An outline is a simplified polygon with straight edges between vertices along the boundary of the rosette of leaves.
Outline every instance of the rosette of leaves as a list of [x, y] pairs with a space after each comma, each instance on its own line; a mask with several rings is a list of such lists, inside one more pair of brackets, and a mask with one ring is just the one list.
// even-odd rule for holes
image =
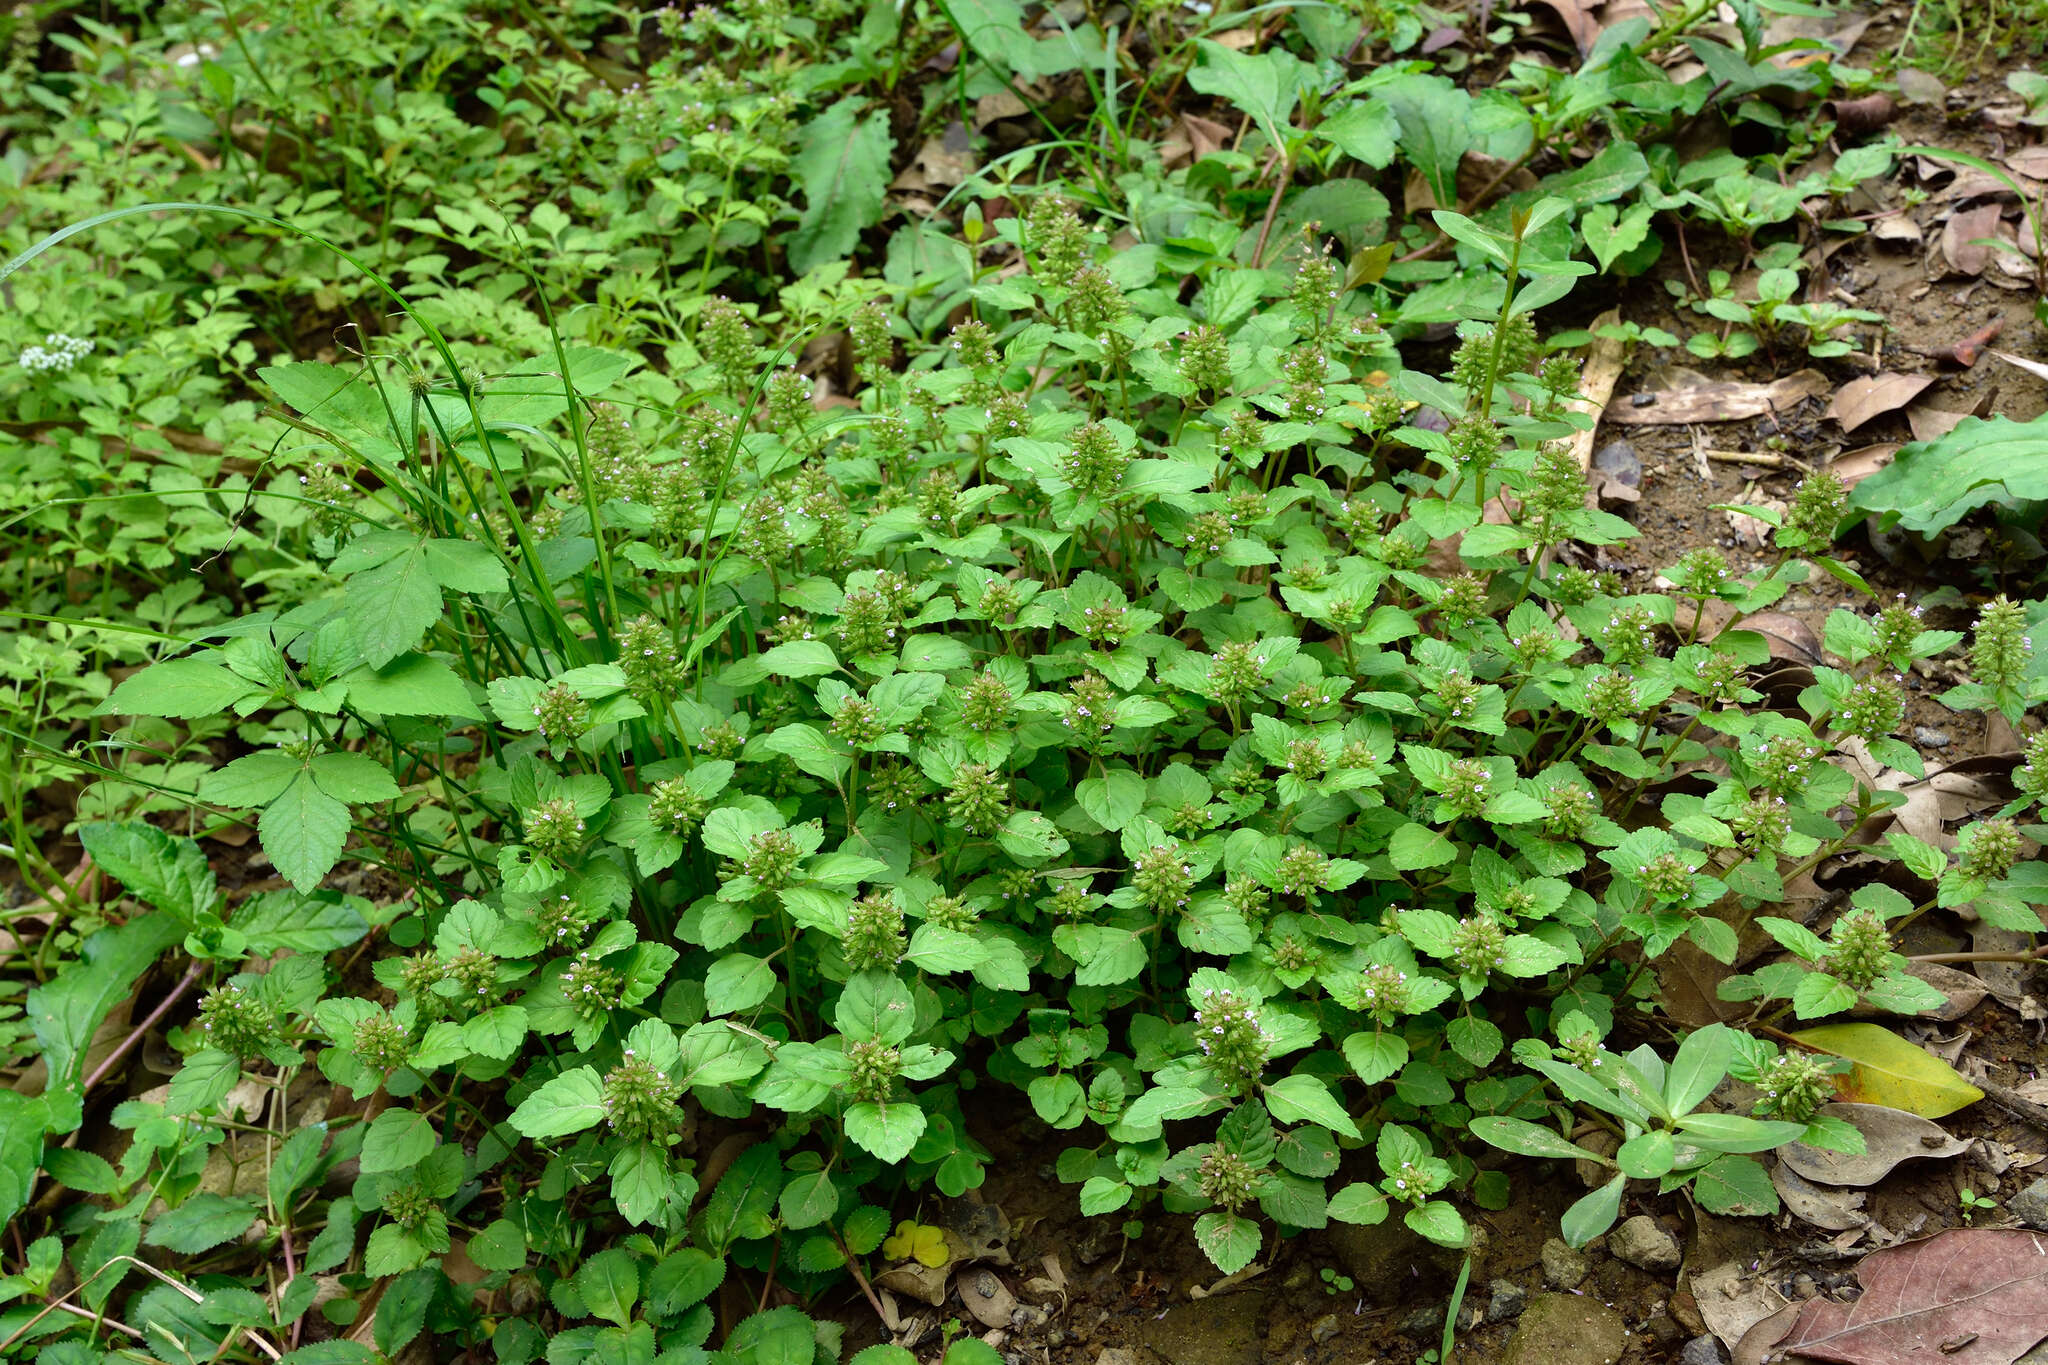
[[692, 1089], [732, 1085], [756, 1075], [768, 1061], [760, 1042], [717, 1023], [700, 1023], [681, 1033], [658, 1019], [636, 1023], [617, 1050], [606, 1049], [604, 1070], [590, 1062], [570, 1067], [542, 1081], [518, 1102], [510, 1121], [527, 1138], [545, 1142], [583, 1134], [574, 1146], [583, 1157], [576, 1169], [607, 1173], [614, 1204], [628, 1221], [678, 1228], [698, 1187], [694, 1177], [676, 1168], [671, 1149], [680, 1140], [686, 1120], [680, 1102]]
[[[1557, 1053], [1536, 1038], [1516, 1043], [1515, 1058], [1548, 1078], [1568, 1103], [1586, 1105], [1620, 1124], [1622, 1143], [1611, 1159], [1569, 1141], [1556, 1130], [1512, 1116], [1482, 1116], [1472, 1120], [1471, 1132], [1494, 1145], [1523, 1155], [1557, 1159], [1590, 1159], [1617, 1172], [1611, 1179], [1576, 1202], [1561, 1220], [1564, 1237], [1578, 1247], [1607, 1231], [1619, 1215], [1624, 1189], [1629, 1179], [1656, 1179], [1664, 1192], [1686, 1187], [1701, 1206], [1717, 1214], [1770, 1214], [1780, 1207], [1768, 1174], [1752, 1155], [1794, 1141], [1845, 1151], [1861, 1151], [1862, 1136], [1839, 1119], [1793, 1122], [1712, 1111], [1701, 1106], [1745, 1054], [1735, 1031], [1718, 1023], [1688, 1034], [1668, 1063], [1646, 1044], [1620, 1056], [1599, 1046], [1596, 1033], [1575, 1033]], [[1580, 1015], [1575, 1024], [1591, 1028], [1591, 1021]]]

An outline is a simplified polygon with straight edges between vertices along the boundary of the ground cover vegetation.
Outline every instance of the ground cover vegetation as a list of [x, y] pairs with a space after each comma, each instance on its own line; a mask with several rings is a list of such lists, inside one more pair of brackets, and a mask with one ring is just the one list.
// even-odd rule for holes
[[[1834, 134], [1826, 110], [1885, 83], [1814, 39], [1771, 36], [1800, 0], [1675, 3], [1507, 61], [1544, 15], [1406, 4], [1028, 9], [1005, 0], [672, 8], [287, 2], [260, 8], [20, 5], [4, 25], [0, 494], [0, 797], [12, 884], [0, 1050], [35, 1077], [0, 1093], [1, 1343], [18, 1359], [373, 1361], [425, 1341], [439, 1360], [830, 1362], [881, 1266], [952, 1255], [920, 1209], [980, 1187], [991, 1156], [976, 1118], [1008, 1105], [1047, 1126], [1077, 1207], [1136, 1236], [1165, 1219], [1230, 1275], [1303, 1230], [1393, 1220], [1453, 1250], [1539, 1158], [1591, 1161], [1608, 1173], [1563, 1218], [1574, 1245], [1607, 1232], [1632, 1181], [1730, 1215], [1778, 1209], [1761, 1154], [1790, 1142], [1856, 1152], [1863, 1135], [1820, 1110], [1874, 1033], [1789, 1030], [1940, 1005], [1894, 937], [1937, 907], [2038, 933], [2048, 741], [2026, 727], [2046, 691], [2026, 582], [1979, 596], [1967, 632], [1874, 597], [1827, 620], [1828, 666], [1791, 700], [1761, 691], [1765, 636], [1719, 626], [1822, 574], [1868, 590], [1832, 547], [1867, 512], [1935, 532], [1983, 506], [2025, 512], [2011, 457], [2041, 442], [2029, 425], [1970, 420], [1855, 489], [1819, 471], [1777, 512], [1757, 568], [1703, 545], [1633, 581], [1606, 568], [1635, 529], [1589, 503], [1578, 357], [1588, 293], [1649, 270], [1681, 227], [1763, 266], [1753, 299], [1719, 273], [1687, 301], [1698, 335], [1603, 322], [1601, 339], [1717, 357], [1848, 354], [1880, 330], [1878, 313], [1800, 297], [1799, 235], [1860, 232], [1849, 196], [1896, 164], [1896, 141], [1846, 142], [1824, 172], [1791, 174]], [[1962, 665], [1945, 706], [1999, 716], [2027, 741], [2013, 801], [1942, 848], [1884, 825], [1905, 797], [1857, 772], [1920, 775], [1900, 675], [1936, 657]], [[1670, 1028], [1657, 965], [1679, 950], [1749, 965], [1760, 935], [1784, 951], [1720, 983], [1732, 1022]], [[1024, 137], [911, 203], [890, 184], [995, 100]], [[1801, 879], [1851, 847], [1875, 867], [1819, 929]], [[1678, 140], [1708, 121], [1745, 151], [1681, 157]], [[955, 1365], [999, 1358], [975, 1333], [947, 1334]]]

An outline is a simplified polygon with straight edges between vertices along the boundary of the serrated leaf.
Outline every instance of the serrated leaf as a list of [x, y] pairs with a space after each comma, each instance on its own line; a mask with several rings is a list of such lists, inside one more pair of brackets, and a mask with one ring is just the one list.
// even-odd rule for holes
[[1251, 1219], [1223, 1211], [1210, 1211], [1197, 1218], [1194, 1229], [1197, 1242], [1213, 1264], [1225, 1274], [1233, 1274], [1249, 1265], [1262, 1247], [1262, 1234], [1257, 1223]]
[[908, 1155], [927, 1126], [926, 1114], [914, 1103], [899, 1099], [891, 1102], [860, 1101], [848, 1107], [843, 1120], [847, 1136], [860, 1147], [884, 1162], [900, 1162]]
[[877, 109], [863, 118], [860, 112], [867, 101], [847, 96], [799, 131], [792, 171], [805, 196], [805, 210], [787, 246], [791, 268], [799, 275], [850, 254], [864, 229], [880, 221], [894, 147], [886, 111]]
[[602, 1085], [597, 1071], [585, 1065], [550, 1079], [518, 1106], [511, 1117], [513, 1127], [529, 1138], [561, 1137], [591, 1127], [603, 1120]]
[[347, 841], [350, 823], [346, 805], [320, 790], [310, 774], [300, 774], [282, 794], [265, 807], [258, 821], [259, 837], [264, 850], [280, 874], [302, 893], [314, 891], [339, 859]]

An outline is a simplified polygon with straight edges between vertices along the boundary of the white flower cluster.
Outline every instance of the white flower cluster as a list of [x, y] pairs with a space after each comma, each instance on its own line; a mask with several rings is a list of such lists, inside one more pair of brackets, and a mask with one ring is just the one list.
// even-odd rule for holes
[[82, 339], [62, 333], [47, 334], [42, 345], [31, 345], [23, 349], [19, 356], [19, 363], [24, 370], [34, 373], [69, 371], [78, 361], [93, 351], [95, 343], [89, 339]]

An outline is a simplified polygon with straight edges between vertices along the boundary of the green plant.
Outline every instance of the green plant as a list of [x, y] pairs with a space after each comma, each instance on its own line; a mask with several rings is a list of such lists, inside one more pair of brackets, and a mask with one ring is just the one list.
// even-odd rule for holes
[[1972, 1223], [1976, 1214], [1997, 1209], [1996, 1201], [1985, 1195], [1976, 1194], [1968, 1187], [1963, 1187], [1959, 1193], [1959, 1203], [1964, 1223]]
[[[1240, 50], [1154, 6], [1123, 33], [1006, 6], [743, 8], [639, 18], [580, 3], [554, 13], [376, 2], [349, 16], [294, 2], [261, 31], [223, 10], [52, 36], [73, 60], [5, 113], [18, 145], [81, 167], [28, 185], [8, 264], [5, 480], [7, 843], [57, 920], [20, 953], [9, 1049], [44, 1062], [44, 1093], [0, 1092], [0, 1208], [23, 1221], [0, 1315], [4, 1350], [95, 1351], [107, 1331], [269, 1356], [355, 1316], [387, 1357], [423, 1337], [503, 1359], [838, 1360], [837, 1306], [868, 1290], [873, 1261], [951, 1261], [924, 1201], [977, 1189], [991, 1159], [970, 1119], [998, 1111], [1042, 1127], [1084, 1214], [1185, 1227], [1226, 1274], [1302, 1229], [1389, 1219], [1450, 1248], [1469, 1243], [1468, 1205], [1504, 1207], [1519, 1170], [1479, 1170], [1470, 1139], [1617, 1172], [1569, 1221], [1580, 1242], [1612, 1221], [1626, 1177], [1654, 1178], [1722, 1214], [1777, 1208], [1750, 1155], [1789, 1138], [1847, 1146], [1854, 1136], [1813, 1117], [1833, 1071], [1721, 1025], [1642, 1044], [1660, 962], [1681, 940], [1728, 964], [1755, 923], [1806, 958], [1737, 977], [1729, 1017], [1920, 1000], [1897, 973], [1895, 935], [1914, 914], [1959, 906], [2011, 927], [2048, 897], [2013, 849], [2048, 787], [2032, 745], [2011, 807], [1941, 851], [1867, 830], [1903, 798], [1827, 761], [1839, 752], [1918, 775], [1883, 679], [1963, 642], [1894, 609], [1829, 622], [1830, 670], [1790, 703], [1757, 690], [1766, 641], [1711, 625], [1714, 603], [1756, 611], [1832, 558], [1840, 485], [1809, 480], [1753, 573], [1700, 547], [1640, 594], [1559, 554], [1633, 534], [1585, 502], [1575, 361], [1535, 321], [1596, 269], [1647, 269], [1661, 211], [1764, 235], [1849, 177], [1709, 184], [1670, 145], [1705, 109], [1785, 132], [1764, 91], [1827, 92], [1833, 67], [1777, 68], [1745, 4], [1739, 53], [1699, 32], [1715, 5], [1625, 22], [1578, 71], [1520, 61], [1497, 89], [1467, 91], [1413, 59], [1346, 74], [1343, 27], [1304, 9], [1286, 19], [1309, 53]], [[1086, 120], [978, 170], [930, 213], [888, 223], [893, 147], [1025, 78], [1072, 74], [1095, 96]], [[1950, 705], [2018, 716], [2041, 696], [2025, 606], [1986, 606]], [[1926, 889], [1901, 906], [1865, 885], [1826, 939], [1790, 918], [1788, 884], [1848, 848]], [[1149, 141], [1181, 83], [1248, 116], [1242, 142], [1165, 173]], [[110, 1156], [68, 1141], [159, 1033], [169, 1087], [107, 1105]], [[212, 865], [260, 851], [283, 884], [249, 895]], [[1373, 6], [1377, 42], [1405, 51], [1427, 11]], [[1378, 172], [1415, 176], [1435, 203], [1398, 222]], [[141, 986], [150, 1010], [107, 1058], [93, 1039]], [[1442, 372], [1409, 368], [1399, 341], [1451, 326]], [[1755, 1115], [1703, 1107], [1724, 1073], [1759, 1086]], [[1772, 320], [1833, 333], [1772, 280]], [[101, 875], [100, 894], [68, 881], [68, 830]], [[1681, 86], [1658, 60], [1682, 42], [1710, 69]], [[994, 1351], [948, 1324], [946, 1359], [988, 1365]], [[443, 1276], [459, 1253], [484, 1274], [482, 1296]], [[1602, 125], [1616, 134], [1583, 163], [1560, 151]], [[33, 1305], [70, 1263], [77, 1303]], [[1497, 168], [1477, 195], [1458, 183], [1471, 152]], [[174, 44], [214, 44], [179, 85]], [[1607, 1158], [1574, 1141], [1591, 1123], [1619, 1140]], [[649, 53], [636, 89], [611, 53]]]

